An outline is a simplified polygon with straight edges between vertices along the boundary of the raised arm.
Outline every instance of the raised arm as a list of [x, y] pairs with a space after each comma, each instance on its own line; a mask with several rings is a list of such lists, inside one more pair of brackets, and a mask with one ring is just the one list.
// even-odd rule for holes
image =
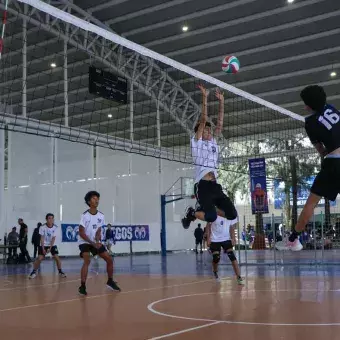
[[198, 140], [202, 138], [203, 132], [208, 118], [207, 111], [207, 104], [208, 92], [202, 84], [201, 84], [197, 86], [200, 90], [202, 94], [202, 111], [201, 116], [199, 121], [199, 125], [195, 135], [196, 140]]
[[215, 131], [215, 136], [219, 136], [221, 135], [223, 130], [224, 112], [224, 94], [218, 89], [215, 91], [215, 95], [219, 102], [219, 110], [217, 123]]

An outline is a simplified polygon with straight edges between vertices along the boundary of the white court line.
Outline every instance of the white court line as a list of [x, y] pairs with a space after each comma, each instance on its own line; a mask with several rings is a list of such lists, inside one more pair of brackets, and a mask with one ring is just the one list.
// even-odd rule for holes
[[4, 287], [8, 286], [13, 284], [13, 282], [9, 280], [4, 280]]
[[[101, 294], [93, 296], [81, 297], [80, 297], [73, 299], [58, 301], [33, 305], [29, 305], [16, 307], [5, 309], [1, 309], [0, 312], [6, 312], [24, 309], [46, 306], [60, 304], [77, 301], [80, 301], [84, 299], [88, 300], [89, 299], [93, 299], [112, 295], [112, 293], [108, 293], [106, 294]], [[162, 289], [167, 288], [171, 288], [184, 286], [210, 282], [213, 280], [211, 279], [209, 280], [205, 280], [197, 281], [181, 284], [172, 285], [168, 286], [161, 286], [152, 288], [148, 288], [137, 290], [133, 290], [119, 293], [119, 295], [123, 294], [127, 294], [140, 292], [144, 292]]]
[[[340, 323], [285, 323], [268, 323], [252, 322], [234, 321], [222, 320], [208, 319], [188, 317], [163, 313], [156, 310], [154, 308], [155, 305], [163, 302], [178, 299], [189, 297], [208, 295], [216, 294], [216, 292], [212, 292], [208, 293], [203, 293], [193, 294], [178, 296], [162, 299], [155, 301], [148, 305], [148, 310], [153, 313], [157, 315], [177, 319], [205, 322], [215, 322], [227, 324], [247, 325], [268, 326], [305, 326], [303, 327], [312, 326], [340, 326]], [[263, 292], [267, 291], [274, 292], [299, 292], [297, 291], [306, 292], [337, 292], [340, 290], [328, 290], [324, 291], [316, 290], [306, 290], [300, 289], [302, 290], [248, 290], [243, 292]], [[236, 291], [229, 290], [224, 292], [219, 292], [219, 294], [226, 294], [231, 293]]]
[[165, 338], [189, 332], [204, 328], [212, 326], [218, 324], [222, 323], [221, 321], [217, 321], [217, 322], [210, 323], [205, 325], [194, 327], [171, 333], [166, 334], [161, 336], [151, 338], [148, 340], [156, 340]]
[[[0, 289], [0, 292], [5, 291], [22, 290], [28, 289], [31, 288], [41, 287], [59, 285], [73, 282], [77, 282], [81, 280], [80, 279], [76, 279], [74, 280], [70, 280], [57, 282], [44, 284], [38, 285], [33, 285], [21, 286], [10, 288], [4, 288]], [[92, 279], [92, 277], [87, 278], [90, 279]]]

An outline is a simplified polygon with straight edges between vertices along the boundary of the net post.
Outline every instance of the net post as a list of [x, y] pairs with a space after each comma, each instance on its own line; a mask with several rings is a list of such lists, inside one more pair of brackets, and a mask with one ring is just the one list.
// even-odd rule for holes
[[162, 256], [166, 256], [167, 255], [166, 240], [166, 211], [165, 213], [166, 205], [166, 195], [161, 195], [161, 230], [160, 234], [161, 248], [161, 254]]
[[[247, 235], [246, 233], [245, 244], [245, 263], [246, 267], [248, 265], [247, 260]], [[243, 219], [243, 223], [245, 227], [246, 225], [246, 217], [244, 214]]]
[[321, 247], [322, 252], [321, 256], [322, 260], [322, 264], [324, 264], [324, 220], [325, 222], [323, 211], [321, 211], [321, 245], [322, 249]]
[[315, 260], [315, 264], [317, 264], [317, 255], [316, 248], [317, 250], [316, 237], [316, 227], [315, 214], [315, 210], [314, 208], [313, 215], [313, 229], [312, 227], [313, 232], [312, 232], [314, 244], [314, 252]]
[[271, 228], [273, 229], [274, 245], [274, 261], [276, 267], [276, 243], [275, 245], [276, 232], [274, 231], [275, 229], [275, 221], [274, 214], [272, 214], [271, 217]]

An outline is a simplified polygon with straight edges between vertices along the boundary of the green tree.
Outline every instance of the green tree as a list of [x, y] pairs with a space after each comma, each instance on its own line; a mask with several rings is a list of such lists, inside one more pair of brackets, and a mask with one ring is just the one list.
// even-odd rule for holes
[[242, 163], [229, 165], [228, 166], [218, 170], [219, 181], [222, 186], [226, 191], [230, 199], [235, 202], [237, 192], [238, 194], [239, 192], [242, 198], [247, 197], [249, 193], [249, 176], [247, 172], [247, 164]]
[[[317, 154], [294, 154], [294, 149], [303, 149], [306, 145], [306, 139], [303, 134], [298, 134], [293, 139], [286, 141], [271, 142], [268, 147], [276, 150], [279, 154], [283, 152], [292, 152], [292, 155], [270, 159], [267, 163], [269, 176], [275, 179], [281, 180], [284, 184], [285, 203], [284, 201], [284, 222], [287, 227], [294, 228], [297, 221], [298, 199], [297, 195], [300, 189], [309, 189], [309, 184], [307, 183], [307, 179], [316, 174], [316, 168], [319, 162], [319, 158]], [[291, 200], [293, 204], [291, 206]]]

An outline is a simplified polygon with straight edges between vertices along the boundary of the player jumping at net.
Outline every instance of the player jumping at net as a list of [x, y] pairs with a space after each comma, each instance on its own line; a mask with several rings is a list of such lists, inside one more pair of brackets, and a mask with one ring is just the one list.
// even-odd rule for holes
[[207, 223], [207, 240], [209, 248], [213, 258], [212, 263], [213, 273], [215, 278], [219, 283], [220, 279], [218, 273], [218, 266], [220, 261], [221, 253], [221, 248], [226, 252], [232, 264], [233, 269], [236, 276], [237, 282], [239, 285], [243, 285], [244, 282], [241, 276], [239, 265], [235, 255], [233, 251], [233, 247], [236, 243], [235, 236], [235, 228], [237, 225], [238, 221], [237, 217], [235, 220], [228, 220], [224, 217], [218, 216], [216, 220], [212, 223]]
[[315, 179], [309, 196], [297, 222], [295, 229], [289, 237], [289, 241], [282, 250], [289, 249], [297, 252], [303, 248], [299, 240], [299, 234], [303, 231], [310, 220], [313, 214], [314, 209], [317, 205], [322, 197], [334, 201], [340, 191], [340, 113], [332, 106], [327, 103], [327, 97], [323, 88], [317, 85], [313, 85], [305, 88], [300, 95], [305, 104], [307, 109], [311, 114], [305, 120], [305, 126], [306, 132], [310, 140], [323, 159], [321, 169]]
[[91, 261], [90, 258], [90, 253], [94, 256], [98, 255], [100, 257], [105, 260], [107, 267], [107, 272], [108, 276], [107, 287], [112, 290], [117, 291], [121, 290], [115, 281], [113, 281], [113, 260], [104, 246], [101, 242], [101, 236], [102, 226], [105, 225], [105, 216], [97, 209], [99, 204], [100, 194], [95, 191], [90, 191], [85, 196], [85, 202], [90, 208], [82, 214], [79, 226], [79, 243], [80, 255], [83, 259], [83, 265], [81, 271], [81, 285], [79, 288], [79, 294], [83, 295], [87, 295], [86, 286], [86, 282], [88, 273], [88, 269]]
[[54, 216], [51, 212], [46, 215], [46, 223], [39, 227], [40, 242], [40, 246], [38, 248], [38, 257], [33, 265], [33, 269], [30, 275], [29, 274], [29, 279], [34, 279], [37, 275], [37, 271], [39, 268], [41, 263], [45, 258], [45, 256], [50, 252], [56, 263], [60, 277], [66, 278], [66, 274], [62, 270], [61, 263], [57, 246], [55, 243], [56, 237], [56, 232], [58, 228], [54, 223]]
[[[202, 94], [203, 99], [202, 110], [202, 114], [199, 122], [194, 129], [195, 134], [191, 140], [191, 148], [196, 170], [195, 183], [195, 195], [199, 206], [196, 210], [192, 207], [188, 207], [182, 220], [182, 224], [185, 229], [189, 228], [191, 222], [197, 219], [212, 223], [217, 219], [217, 212], [216, 207], [221, 211], [224, 217], [229, 220], [234, 220], [237, 216], [237, 212], [232, 202], [224, 193], [220, 184], [217, 183], [217, 169], [219, 153], [219, 147], [216, 140], [212, 134], [211, 125], [208, 121], [207, 109], [208, 95], [208, 91], [201, 85], [198, 86]], [[215, 131], [215, 136], [220, 136], [223, 128], [224, 108], [224, 95], [220, 90], [216, 90], [215, 95], [219, 102], [219, 110], [218, 119]]]

